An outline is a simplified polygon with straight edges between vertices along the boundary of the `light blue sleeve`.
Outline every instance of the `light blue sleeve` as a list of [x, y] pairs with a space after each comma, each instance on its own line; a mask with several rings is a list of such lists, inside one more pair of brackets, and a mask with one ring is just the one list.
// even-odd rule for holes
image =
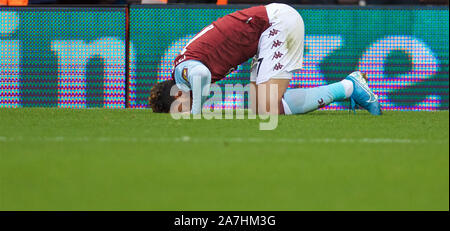
[[[194, 60], [187, 60], [177, 65], [174, 75], [175, 81], [177, 85], [181, 90], [186, 91], [192, 91], [192, 103], [191, 114], [201, 114], [202, 110], [202, 107], [210, 93], [211, 75], [210, 71], [205, 65], [198, 61]], [[187, 81], [183, 77], [183, 69], [187, 69]]]
[[193, 102], [192, 103], [191, 114], [201, 114], [202, 107], [210, 93], [211, 74], [208, 68], [202, 64], [203, 65], [197, 65], [190, 70], [188, 77], [190, 84], [191, 82], [192, 98]]

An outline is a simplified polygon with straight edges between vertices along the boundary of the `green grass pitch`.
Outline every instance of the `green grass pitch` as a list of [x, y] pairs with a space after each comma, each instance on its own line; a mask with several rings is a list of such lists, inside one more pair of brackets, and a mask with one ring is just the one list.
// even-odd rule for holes
[[94, 109], [80, 110], [30, 108], [26, 109], [0, 109], [0, 210], [449, 210], [449, 112], [386, 112], [380, 117], [371, 116], [363, 110], [354, 115], [344, 111], [318, 111], [305, 115], [279, 117], [278, 127], [271, 131], [258, 131], [259, 121], [247, 119], [241, 120], [174, 120], [167, 114], [155, 114], [145, 110], [118, 110]]

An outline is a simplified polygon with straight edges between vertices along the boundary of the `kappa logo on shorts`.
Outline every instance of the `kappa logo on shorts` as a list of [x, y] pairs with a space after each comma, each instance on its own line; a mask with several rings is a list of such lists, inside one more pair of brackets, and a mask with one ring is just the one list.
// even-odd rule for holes
[[281, 58], [283, 55], [283, 53], [282, 53], [278, 51], [279, 52], [275, 52], [273, 56], [272, 61], [275, 57], [275, 59]]
[[278, 63], [274, 66], [274, 68], [272, 69], [277, 70], [278, 70], [282, 68], [284, 66], [282, 64]]
[[182, 73], [182, 78], [188, 82], [189, 82], [187, 77], [188, 75], [188, 68], [183, 68]]
[[269, 39], [271, 36], [276, 36], [274, 35], [278, 34], [279, 30], [275, 29], [272, 29], [269, 33], [269, 37], [268, 35]]
[[273, 40], [273, 44], [271, 48], [272, 50], [275, 46], [276, 47], [280, 46], [283, 42], [282, 42], [278, 40], [274, 41]]

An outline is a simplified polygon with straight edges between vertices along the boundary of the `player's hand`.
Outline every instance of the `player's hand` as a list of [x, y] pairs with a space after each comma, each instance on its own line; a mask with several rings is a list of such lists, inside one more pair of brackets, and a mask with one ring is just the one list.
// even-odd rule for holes
[[250, 69], [252, 70], [256, 65], [257, 67], [258, 62], [256, 54], [252, 59], [250, 67], [252, 67]]

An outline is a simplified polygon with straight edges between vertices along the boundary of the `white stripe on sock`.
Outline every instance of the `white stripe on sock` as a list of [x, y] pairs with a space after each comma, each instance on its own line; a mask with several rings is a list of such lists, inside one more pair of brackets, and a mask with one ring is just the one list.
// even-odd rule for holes
[[281, 101], [282, 99], [282, 103], [284, 110], [285, 115], [291, 115], [292, 113], [288, 105], [282, 97]]

